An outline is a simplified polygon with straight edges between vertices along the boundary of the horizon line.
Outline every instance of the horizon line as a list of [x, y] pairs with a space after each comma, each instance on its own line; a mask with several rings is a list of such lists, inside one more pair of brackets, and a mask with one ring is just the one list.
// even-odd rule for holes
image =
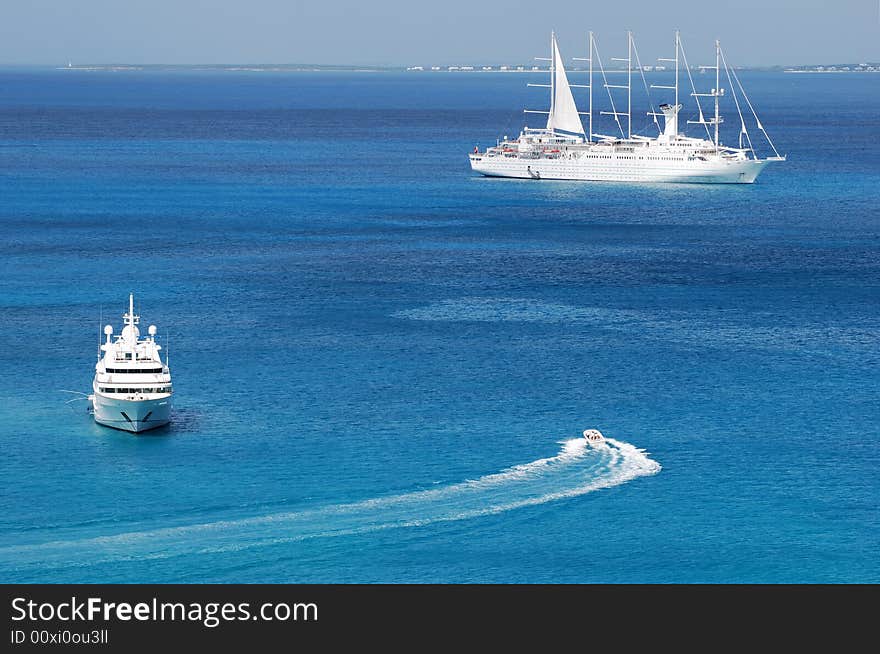
[[[189, 63], [86, 62], [74, 64], [69, 61], [66, 63], [0, 62], [0, 68], [26, 68], [81, 69], [124, 68], [233, 68], [266, 69], [271, 68], [288, 69], [292, 68], [307, 69], [384, 70], [400, 70], [416, 72], [443, 72], [452, 68], [454, 72], [461, 72], [462, 67], [473, 67], [472, 71], [466, 70], [462, 72], [490, 72], [489, 67], [494, 72], [536, 72], [549, 70], [546, 66], [535, 67], [534, 63], [455, 63], [433, 64], [346, 64], [249, 62]], [[778, 68], [830, 66], [879, 66], [880, 62], [867, 61], [861, 62], [850, 61], [848, 62], [745, 64], [733, 66], [738, 69], [773, 69]], [[657, 65], [646, 67], [657, 69]], [[611, 68], [616, 71], [625, 69]], [[691, 66], [693, 70], [700, 66]]]

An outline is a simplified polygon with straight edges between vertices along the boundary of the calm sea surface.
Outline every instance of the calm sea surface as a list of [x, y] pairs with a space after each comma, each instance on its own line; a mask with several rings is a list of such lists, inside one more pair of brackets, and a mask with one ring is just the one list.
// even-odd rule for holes
[[[542, 108], [544, 97], [530, 74], [119, 72], [0, 70], [0, 477], [0, 582], [880, 582], [880, 356], [880, 75], [740, 73], [759, 116], [788, 162], [769, 165], [754, 186], [634, 185], [494, 180], [472, 175], [465, 155], [523, 127], [522, 107]], [[102, 323], [119, 328], [130, 291], [145, 325], [156, 324], [170, 355], [175, 389], [172, 427], [138, 437], [96, 425], [73, 391], [89, 392]], [[611, 441], [595, 451], [576, 438], [587, 427], [600, 428]], [[735, 142], [739, 119], [729, 106], [723, 139]], [[633, 127], [652, 133], [640, 108]]]

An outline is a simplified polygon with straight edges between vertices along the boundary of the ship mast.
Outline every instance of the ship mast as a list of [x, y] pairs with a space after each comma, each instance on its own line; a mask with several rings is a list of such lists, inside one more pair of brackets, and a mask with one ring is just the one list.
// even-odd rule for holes
[[675, 59], [668, 59], [661, 57], [656, 61], [662, 61], [675, 62], [675, 86], [662, 86], [659, 84], [651, 84], [651, 89], [675, 89], [675, 106], [678, 106], [678, 52], [680, 48], [678, 30], [675, 30]]
[[[775, 157], [767, 157], [766, 160], [771, 161], [783, 161], [787, 158], [779, 153], [766, 131], [756, 113], [736, 73], [735, 69], [728, 66], [724, 53], [721, 50], [721, 62], [725, 65], [725, 69], [741, 123], [740, 142], [744, 135], [748, 141], [749, 148], [757, 161], [758, 156], [748, 134], [736, 92], [736, 88], [739, 88], [743, 98], [750, 110], [759, 130], [763, 133], [768, 143], [774, 152]], [[739, 146], [742, 147], [742, 141]]]
[[675, 104], [679, 105], [679, 61], [680, 39], [680, 32], [676, 29], [675, 36]]
[[587, 58], [575, 57], [574, 61], [584, 61], [589, 62], [589, 81], [587, 85], [571, 85], [589, 89], [588, 94], [588, 99], [589, 105], [588, 112], [578, 112], [582, 115], [588, 115], [588, 123], [587, 142], [592, 142], [593, 132], [593, 62], [594, 38], [593, 32], [589, 30], [589, 55]]
[[[675, 118], [676, 124], [675, 133], [676, 137], [678, 133], [677, 127], [679, 98], [679, 62], [680, 40], [680, 34], [678, 30], [675, 31], [675, 54], [674, 58], [658, 58], [658, 61], [667, 62], [674, 62], [675, 73], [674, 76], [674, 86], [664, 85], [650, 85], [650, 88], [656, 88], [674, 90], [675, 96], [674, 104], [675, 110]], [[665, 115], [652, 112], [653, 116]]]
[[628, 124], [627, 131], [627, 139], [631, 139], [632, 134], [631, 127], [631, 102], [632, 58], [632, 32], [627, 30], [628, 56], [626, 59], [620, 58], [612, 58], [612, 61], [627, 61], [627, 85], [610, 85], [606, 84], [606, 87], [613, 88], [627, 89], [627, 98], [628, 102], [626, 115]]
[[631, 92], [632, 84], [632, 56], [633, 44], [632, 31], [627, 31], [628, 51], [627, 65], [628, 73], [628, 80], [627, 84], [628, 100], [628, 109], [627, 113], [628, 127], [628, 138], [632, 138], [632, 96]]
[[614, 97], [611, 89], [618, 88], [626, 88], [626, 86], [620, 85], [614, 85], [608, 84], [605, 70], [601, 58], [596, 41], [593, 38], [593, 49], [598, 62], [603, 81], [603, 85], [608, 95], [611, 111], [599, 111], [599, 115], [611, 115], [613, 118], [623, 139], [627, 138], [619, 118], [622, 115], [627, 115], [623, 112], [617, 112]]
[[[688, 123], [693, 123], [705, 125], [707, 135], [712, 141], [717, 151], [719, 147], [719, 125], [722, 120], [719, 111], [719, 99], [724, 94], [724, 90], [720, 88], [720, 43], [717, 39], [715, 43], [716, 49], [716, 62], [714, 66], [708, 65], [704, 65], [698, 66], [703, 73], [706, 69], [714, 69], [716, 72], [716, 86], [708, 93], [699, 93], [694, 90], [691, 94], [696, 99], [699, 112], [699, 120], [695, 121], [688, 120]], [[707, 121], [704, 117], [699, 101], [699, 97], [705, 96], [713, 97], [714, 103], [714, 114], [713, 118]], [[709, 132], [708, 125], [714, 125], [714, 137]], [[694, 86], [692, 77], [690, 85]], [[685, 57], [685, 65], [687, 61]]]
[[589, 109], [590, 141], [592, 141], [593, 131], [593, 60], [594, 38], [593, 32], [591, 30], [589, 33], [589, 90]]
[[555, 87], [556, 83], [555, 79], [556, 75], [555, 66], [555, 32], [551, 30], [550, 65], [550, 94], [551, 98], [550, 103], [550, 115], [554, 115], [555, 105], [555, 101], [556, 91]]
[[716, 39], [715, 43], [716, 55], [716, 62], [715, 66], [716, 76], [716, 84], [714, 90], [714, 106], [715, 110], [714, 123], [714, 142], [717, 150], [719, 144], [719, 124], [720, 120], [719, 109], [719, 98], [721, 93], [720, 82], [720, 42]]
[[539, 110], [523, 109], [524, 113], [546, 114], [550, 116], [554, 115], [555, 105], [555, 51], [554, 47], [555, 43], [555, 32], [551, 31], [551, 47], [550, 52], [551, 56], [549, 59], [544, 57], [535, 57], [535, 61], [550, 61], [549, 71], [550, 73], [550, 84], [527, 83], [525, 86], [532, 87], [550, 88], [550, 102], [549, 111]]

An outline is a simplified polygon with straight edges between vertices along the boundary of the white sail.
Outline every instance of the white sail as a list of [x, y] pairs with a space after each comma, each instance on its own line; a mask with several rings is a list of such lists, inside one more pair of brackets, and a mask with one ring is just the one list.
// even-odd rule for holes
[[552, 37], [553, 61], [553, 95], [547, 125], [547, 129], [570, 135], [585, 137], [584, 130], [569, 84], [563, 63], [554, 33]]

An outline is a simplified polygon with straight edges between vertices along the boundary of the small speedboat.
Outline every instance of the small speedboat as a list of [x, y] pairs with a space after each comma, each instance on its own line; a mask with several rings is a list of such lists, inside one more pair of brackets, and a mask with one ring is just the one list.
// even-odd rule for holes
[[594, 444], [603, 443], [605, 439], [601, 432], [596, 429], [588, 429], [583, 431], [583, 435], [589, 444]]

